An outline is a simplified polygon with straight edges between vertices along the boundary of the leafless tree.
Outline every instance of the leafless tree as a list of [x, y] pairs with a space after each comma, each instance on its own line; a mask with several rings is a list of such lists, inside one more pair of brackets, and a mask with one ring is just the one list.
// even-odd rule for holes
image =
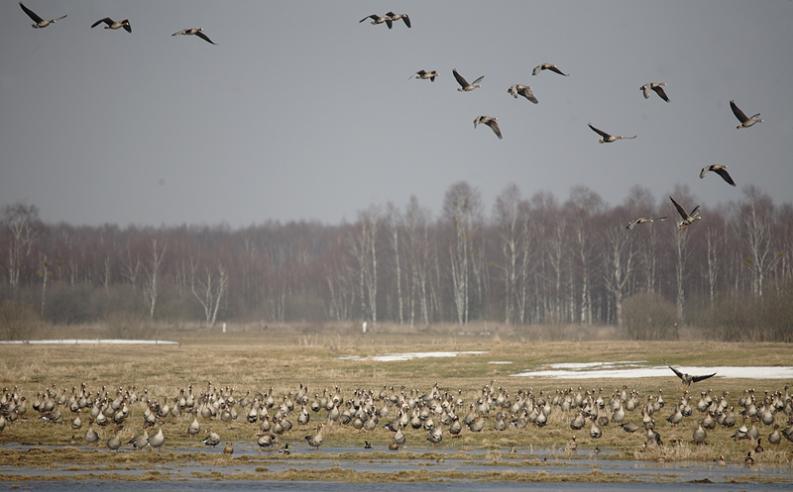
[[166, 244], [159, 245], [158, 240], [155, 238], [151, 240], [151, 254], [149, 263], [146, 265], [147, 283], [144, 288], [144, 298], [147, 304], [150, 319], [154, 319], [157, 303], [159, 296], [159, 279], [160, 271], [166, 250]]
[[474, 234], [475, 222], [481, 213], [481, 202], [478, 192], [465, 182], [458, 182], [447, 190], [444, 201], [444, 215], [452, 230], [453, 238], [450, 242], [449, 249], [452, 283], [452, 291], [458, 325], [469, 322], [470, 308], [470, 296], [472, 264], [476, 257], [474, 249]]
[[8, 247], [7, 266], [8, 282], [13, 294], [16, 295], [18, 289], [25, 260], [30, 255], [35, 238], [35, 225], [38, 221], [38, 210], [36, 206], [19, 203], [4, 207], [3, 224], [8, 232], [10, 239]]
[[228, 280], [226, 271], [222, 265], [218, 264], [216, 270], [214, 271], [208, 267], [204, 267], [204, 275], [201, 276], [197, 275], [197, 264], [191, 260], [191, 291], [194, 297], [202, 307], [206, 323], [210, 327], [214, 327], [221, 302], [226, 291]]
[[632, 236], [620, 225], [609, 227], [606, 233], [606, 250], [604, 276], [604, 283], [609, 293], [613, 296], [616, 324], [621, 327], [623, 320], [622, 314], [623, 308], [623, 300], [626, 296], [626, 289], [633, 272], [633, 261], [635, 253], [632, 242]]

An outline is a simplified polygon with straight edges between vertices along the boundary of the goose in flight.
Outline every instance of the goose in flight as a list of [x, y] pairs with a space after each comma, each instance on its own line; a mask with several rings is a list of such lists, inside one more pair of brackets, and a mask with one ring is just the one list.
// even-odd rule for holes
[[681, 382], [687, 386], [689, 386], [693, 383], [699, 382], [703, 380], [707, 379], [716, 375], [718, 373], [714, 373], [706, 375], [702, 375], [696, 376], [687, 374], [680, 371], [671, 366], [668, 367], [681, 379]]
[[683, 229], [688, 226], [692, 224], [696, 221], [702, 219], [698, 212], [699, 208], [699, 205], [695, 207], [689, 212], [688, 212], [670, 196], [670, 199], [678, 212], [682, 220], [678, 224], [678, 229]]
[[554, 72], [563, 76], [567, 76], [570, 75], [565, 73], [554, 64], [548, 63], [542, 63], [542, 64], [535, 66], [532, 71], [532, 75], [536, 76], [542, 71], [549, 70]]
[[708, 171], [713, 172], [719, 175], [724, 181], [733, 186], [736, 186], [736, 184], [730, 175], [727, 170], [727, 166], [722, 164], [712, 164], [702, 168], [700, 172], [699, 176], [702, 180]]
[[38, 29], [45, 28], [54, 23], [67, 17], [67, 15], [47, 20], [43, 19], [38, 15], [26, 6], [21, 2], [19, 2], [19, 6], [34, 22], [31, 27]]
[[655, 92], [658, 96], [666, 102], [669, 102], [669, 99], [664, 89], [666, 83], [662, 81], [663, 82], [649, 82], [639, 88], [643, 93], [645, 99], [649, 98], [651, 90]]
[[186, 36], [187, 35], [193, 35], [198, 37], [202, 39], [211, 44], [216, 45], [216, 43], [211, 40], [203, 31], [201, 27], [193, 27], [191, 28], [186, 28], [176, 32], [171, 35], [173, 36], [182, 35]]
[[386, 12], [385, 17], [389, 18], [392, 22], [396, 22], [402, 20], [408, 28], [411, 28], [411, 24], [409, 16], [406, 14], [396, 14], [393, 12]]
[[410, 77], [411, 78], [427, 80], [428, 79], [433, 83], [437, 75], [437, 70], [424, 70], [420, 70]]
[[611, 135], [603, 131], [596, 128], [591, 123], [587, 125], [595, 132], [601, 136], [598, 143], [609, 143], [614, 142], [620, 140], [629, 139], [633, 139], [637, 138], [637, 135], [629, 136], [629, 137], [617, 135]]
[[763, 121], [760, 117], [760, 113], [755, 114], [748, 118], [745, 113], [731, 100], [730, 105], [732, 111], [740, 123], [736, 128], [738, 129], [750, 127], [757, 123]]
[[481, 87], [480, 86], [479, 83], [484, 79], [484, 75], [480, 76], [471, 83], [468, 83], [465, 78], [460, 75], [454, 68], [453, 70], [453, 74], [456, 80], [461, 87], [457, 89], [460, 92], [469, 92]]
[[491, 116], [481, 115], [473, 120], [474, 126], [476, 128], [478, 124], [483, 124], [489, 126], [491, 129], [499, 139], [502, 139], [502, 134], [500, 129], [496, 118]]
[[507, 92], [517, 99], [519, 95], [524, 97], [532, 103], [536, 104], [539, 103], [529, 85], [516, 84], [508, 88]]
[[105, 29], [116, 30], [122, 28], [128, 32], [128, 33], [132, 33], [131, 25], [128, 19], [124, 19], [120, 21], [116, 21], [110, 18], [111, 17], [106, 17], [95, 22], [90, 26], [93, 28], [102, 23], [106, 23]]
[[625, 226], [627, 230], [631, 230], [637, 225], [641, 224], [652, 223], [656, 221], [665, 221], [669, 217], [663, 216], [659, 217], [641, 217], [634, 220]]
[[370, 25], [377, 25], [385, 23], [390, 30], [392, 28], [393, 20], [387, 15], [381, 16], [376, 14], [372, 14], [366, 17], [365, 17], [358, 22], [361, 23], [367, 20], [367, 19], [371, 19]]

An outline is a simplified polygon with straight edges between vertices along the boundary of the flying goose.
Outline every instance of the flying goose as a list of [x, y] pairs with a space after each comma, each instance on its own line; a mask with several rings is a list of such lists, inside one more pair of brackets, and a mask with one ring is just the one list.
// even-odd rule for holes
[[128, 19], [124, 19], [120, 21], [116, 21], [110, 18], [111, 17], [106, 17], [95, 22], [90, 26], [93, 28], [102, 23], [106, 23], [105, 29], [116, 30], [122, 28], [128, 32], [128, 33], [132, 33], [131, 25]]
[[634, 220], [625, 226], [627, 230], [632, 230], [636, 225], [648, 223], [652, 223], [656, 221], [665, 221], [669, 217], [663, 216], [659, 217], [641, 217]]
[[413, 75], [409, 78], [421, 79], [425, 80], [429, 79], [433, 83], [437, 75], [437, 70], [422, 70], [424, 69], [418, 71]]
[[732, 111], [738, 120], [739, 120], [740, 124], [735, 127], [738, 129], [752, 127], [755, 123], [762, 122], [762, 120], [760, 117], [760, 113], [755, 114], [748, 118], [745, 113], [731, 100], [730, 105]]
[[406, 14], [397, 14], [389, 11], [384, 15], [388, 18], [393, 22], [398, 22], [396, 21], [402, 20], [408, 28], [411, 28], [411, 24], [409, 16]]
[[[677, 210], [682, 219], [680, 223], [678, 223], [678, 229], [682, 229], [692, 224], [696, 221], [701, 219], [701, 217], [698, 213], [699, 205], [695, 207], [689, 212], [688, 212], [670, 196], [670, 199]], [[672, 368], [672, 369], [679, 377], [684, 378], [678, 372], [678, 371]], [[690, 385], [691, 383], [684, 380], [684, 383]]]
[[481, 115], [473, 120], [474, 126], [476, 128], [478, 124], [483, 124], [489, 126], [491, 129], [499, 139], [502, 139], [503, 137], [496, 118], [494, 117], [483, 115]]
[[216, 45], [216, 43], [211, 40], [205, 33], [204, 35], [202, 28], [198, 27], [193, 27], [191, 28], [186, 28], [176, 32], [172, 34], [172, 36], [183, 35], [193, 35], [198, 37], [202, 39], [211, 44]]
[[547, 63], [542, 63], [542, 64], [535, 66], [532, 71], [532, 75], [537, 76], [541, 71], [548, 70], [564, 76], [569, 76], [558, 68], [555, 64]]
[[699, 176], [702, 180], [708, 171], [713, 172], [717, 174], [725, 181], [732, 186], [736, 186], [736, 184], [730, 175], [727, 170], [727, 166], [722, 164], [712, 164], [702, 168], [700, 172]]
[[617, 135], [611, 135], [603, 131], [596, 128], [590, 123], [588, 125], [592, 130], [600, 135], [599, 143], [609, 143], [614, 142], [620, 140], [629, 139], [633, 139], [637, 138], [637, 135], [629, 136], [629, 137]]
[[516, 84], [508, 88], [507, 92], [517, 99], [519, 95], [524, 97], [532, 103], [537, 104], [538, 102], [534, 94], [529, 86], [520, 84]]
[[60, 17], [46, 20], [43, 19], [30, 9], [21, 2], [19, 2], [19, 6], [34, 22], [31, 27], [38, 29], [45, 28], [54, 23], [67, 17], [67, 14]]
[[[716, 375], [716, 373], [705, 375], [695, 376], [683, 373], [671, 366], [669, 367], [681, 380], [683, 384], [689, 386], [694, 383], [707, 379]], [[676, 203], [674, 204], [679, 207]]]
[[669, 98], [665, 92], [664, 89], [666, 83], [662, 81], [663, 82], [649, 82], [639, 88], [643, 93], [645, 99], [649, 98], [651, 90], [655, 92], [658, 96], [666, 102], [669, 102]]
[[382, 16], [376, 14], [372, 14], [365, 17], [358, 22], [361, 23], [367, 20], [367, 19], [371, 19], [371, 24], [376, 25], [385, 23], [390, 30], [392, 27], [393, 21], [388, 15]]
[[460, 92], [469, 92], [481, 87], [480, 86], [479, 83], [484, 79], [484, 75], [480, 76], [471, 83], [468, 83], [465, 78], [460, 75], [454, 68], [453, 70], [453, 74], [458, 83], [461, 87], [457, 89]]

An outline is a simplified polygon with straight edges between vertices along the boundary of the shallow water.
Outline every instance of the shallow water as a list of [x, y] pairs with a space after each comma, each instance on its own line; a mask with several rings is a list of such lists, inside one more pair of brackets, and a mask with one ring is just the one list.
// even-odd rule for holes
[[[599, 362], [597, 363], [567, 363], [551, 364], [548, 369], [529, 370], [514, 374], [511, 376], [561, 379], [614, 379], [660, 377], [668, 377], [674, 373], [666, 366], [638, 367], [636, 362]], [[793, 366], [738, 366], [686, 367], [680, 366], [678, 370], [692, 374], [705, 374], [716, 373], [716, 377], [743, 379], [793, 379]]]

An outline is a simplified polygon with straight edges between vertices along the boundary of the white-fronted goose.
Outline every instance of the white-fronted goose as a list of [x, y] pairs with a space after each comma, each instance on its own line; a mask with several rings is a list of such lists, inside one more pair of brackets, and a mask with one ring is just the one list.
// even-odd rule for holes
[[214, 447], [218, 445], [219, 444], [221, 440], [219, 435], [215, 432], [210, 430], [208, 433], [207, 437], [202, 441], [205, 445]]
[[706, 166], [701, 169], [699, 176], [702, 180], [704, 178], [707, 172], [713, 172], [719, 175], [724, 181], [733, 186], [736, 186], [736, 184], [730, 175], [727, 170], [727, 166], [719, 163]]
[[211, 40], [203, 31], [201, 27], [193, 27], [189, 28], [185, 28], [172, 34], [172, 36], [176, 36], [180, 35], [185, 36], [189, 35], [196, 36], [202, 39], [211, 44], [216, 45], [216, 43]]
[[[669, 367], [681, 380], [684, 385], [689, 386], [693, 383], [699, 382], [706, 379], [710, 378], [716, 375], [718, 373], [714, 373], [706, 375], [695, 376], [684, 373], [676, 369], [671, 366]], [[678, 207], [677, 203], [673, 199], [673, 203]], [[691, 212], [694, 213], [694, 211]]]
[[669, 99], [664, 89], [666, 83], [662, 81], [663, 82], [650, 82], [640, 87], [640, 91], [641, 90], [645, 99], [649, 98], [651, 90], [655, 92], [658, 96], [666, 102], [669, 102]]
[[34, 22], [31, 27], [39, 29], [45, 28], [53, 24], [57, 21], [61, 20], [67, 17], [67, 15], [47, 20], [43, 19], [30, 9], [21, 2], [19, 2], [19, 6]]
[[[701, 217], [698, 213], [699, 205], [695, 207], [689, 212], [688, 212], [670, 196], [670, 199], [678, 212], [682, 220], [678, 224], [678, 229], [682, 229], [692, 224], [696, 221], [701, 219]], [[678, 376], [682, 378], [678, 372], [678, 371], [670, 367]], [[683, 383], [689, 385], [692, 383], [688, 383], [684, 379]]]
[[422, 70], [424, 69], [418, 71], [413, 75], [410, 78], [420, 79], [427, 80], [427, 79], [433, 82], [437, 76], [437, 70]]
[[629, 139], [633, 139], [637, 138], [637, 135], [630, 136], [612, 135], [598, 129], [590, 123], [587, 125], [595, 132], [600, 135], [599, 143], [611, 143], [620, 140]]
[[625, 226], [627, 230], [631, 230], [637, 225], [641, 224], [652, 223], [656, 221], [665, 221], [669, 217], [663, 216], [659, 217], [641, 217], [634, 220]]
[[361, 23], [367, 20], [367, 19], [371, 19], [370, 25], [377, 25], [385, 23], [390, 30], [392, 27], [393, 21], [388, 15], [382, 16], [376, 14], [372, 14], [365, 17], [358, 22]]
[[542, 64], [535, 66], [532, 71], [532, 75], [536, 76], [542, 71], [549, 70], [563, 76], [569, 76], [565, 73], [554, 64], [548, 63], [542, 63]]
[[388, 18], [393, 22], [398, 22], [396, 21], [402, 20], [408, 28], [411, 28], [411, 24], [409, 16], [406, 14], [396, 14], [393, 12], [388, 12], [384, 15]]
[[90, 26], [93, 28], [102, 23], [106, 24], [104, 29], [117, 30], [122, 28], [129, 33], [132, 33], [131, 25], [128, 19], [124, 19], [120, 21], [116, 21], [110, 18], [111, 17], [106, 17], [95, 22]]
[[304, 436], [304, 438], [308, 444], [310, 446], [314, 448], [319, 448], [323, 440], [322, 425], [319, 425], [316, 433], [312, 435], [308, 435]]
[[491, 129], [499, 139], [502, 139], [502, 134], [500, 129], [496, 118], [494, 117], [483, 115], [481, 115], [473, 120], [474, 127], [476, 128], [478, 124], [483, 124], [489, 126]]
[[514, 98], [518, 98], [519, 95], [524, 97], [532, 103], [536, 104], [539, 103], [529, 85], [516, 84], [508, 88], [507, 92], [513, 96]]
[[480, 76], [471, 83], [468, 83], [465, 78], [458, 73], [455, 68], [453, 70], [453, 74], [456, 80], [460, 86], [457, 90], [460, 92], [469, 92], [481, 87], [480, 86], [479, 83], [484, 79], [484, 75]]
[[736, 128], [738, 129], [750, 127], [757, 123], [763, 121], [760, 117], [760, 113], [755, 114], [750, 117], [748, 117], [731, 99], [730, 104], [732, 111], [740, 123]]
[[165, 442], [165, 438], [163, 433], [162, 428], [158, 428], [158, 432], [153, 436], [148, 439], [148, 444], [153, 448], [157, 449], [161, 447]]

